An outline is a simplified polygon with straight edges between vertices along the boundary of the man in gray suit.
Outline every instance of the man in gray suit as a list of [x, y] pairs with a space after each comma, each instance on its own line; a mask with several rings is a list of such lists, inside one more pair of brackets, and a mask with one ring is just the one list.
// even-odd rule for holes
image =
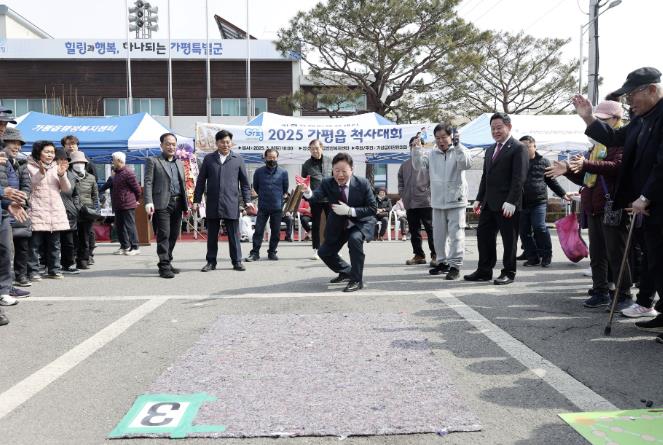
[[145, 200], [145, 209], [152, 222], [157, 241], [157, 247], [159, 275], [163, 278], [172, 278], [180, 271], [172, 266], [172, 253], [181, 229], [182, 213], [187, 210], [185, 187], [184, 167], [181, 161], [175, 157], [177, 146], [176, 136], [171, 133], [164, 133], [160, 138], [162, 155], [147, 158], [144, 184]]
[[193, 210], [196, 211], [204, 193], [206, 194], [206, 216], [208, 236], [207, 245], [206, 265], [201, 269], [202, 273], [216, 269], [218, 248], [218, 235], [222, 219], [228, 234], [230, 258], [235, 271], [244, 271], [245, 267], [242, 263], [239, 222], [240, 215], [239, 206], [240, 189], [247, 209], [256, 209], [251, 202], [250, 186], [245, 165], [241, 156], [231, 151], [232, 144], [232, 133], [221, 129], [215, 136], [217, 151], [206, 155], [200, 168], [194, 193]]

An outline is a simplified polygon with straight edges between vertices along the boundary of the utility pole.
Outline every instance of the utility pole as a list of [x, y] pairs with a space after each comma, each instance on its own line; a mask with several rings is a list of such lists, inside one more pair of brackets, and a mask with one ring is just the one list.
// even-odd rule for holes
[[595, 106], [598, 102], [598, 73], [599, 65], [598, 42], [598, 17], [600, 5], [599, 0], [590, 0], [589, 5], [589, 56], [588, 63], [589, 67], [588, 84], [588, 100]]
[[[581, 46], [582, 42], [583, 27], [589, 26], [589, 58], [588, 63], [589, 67], [588, 84], [588, 100], [595, 106], [598, 102], [599, 53], [598, 38], [598, 19], [600, 15], [612, 8], [621, 4], [622, 0], [612, 0], [608, 5], [606, 0], [590, 0], [589, 5], [589, 22], [581, 27]], [[581, 48], [581, 57], [580, 64], [582, 67], [582, 45]], [[580, 90], [583, 85], [580, 83]]]

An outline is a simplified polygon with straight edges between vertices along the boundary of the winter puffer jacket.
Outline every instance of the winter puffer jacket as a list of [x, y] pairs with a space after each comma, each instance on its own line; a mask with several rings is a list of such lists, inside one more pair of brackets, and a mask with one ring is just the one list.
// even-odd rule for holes
[[550, 161], [542, 156], [537, 152], [534, 158], [530, 159], [528, 173], [524, 186], [523, 195], [523, 208], [529, 208], [548, 201], [548, 186], [556, 194], [560, 197], [564, 196], [566, 192], [561, 186], [556, 179], [549, 178], [545, 176], [545, 169], [550, 166]]
[[40, 173], [39, 164], [30, 156], [27, 167], [31, 178], [32, 190], [29, 213], [33, 231], [41, 231], [52, 232], [57, 231], [70, 230], [70, 226], [64, 204], [60, 194], [61, 191], [67, 192], [72, 188], [66, 174], [61, 177], [58, 176], [57, 169], [57, 165], [54, 161], [51, 165], [45, 167], [45, 174]]
[[89, 208], [94, 209], [99, 208], [99, 192], [95, 176], [90, 174], [86, 171], [84, 178], [80, 176], [75, 171], [73, 176], [76, 182], [76, 186], [81, 204]]
[[112, 183], [111, 194], [112, 207], [114, 211], [135, 209], [138, 205], [141, 193], [141, 189], [134, 172], [125, 166], [115, 172]]
[[66, 211], [70, 230], [74, 230], [77, 229], [77, 225], [78, 217], [81, 206], [80, 198], [76, 184], [77, 179], [75, 173], [70, 170], [66, 175], [71, 185], [70, 191], [62, 191], [61, 195]]
[[603, 214], [606, 200], [601, 178], [605, 181], [608, 192], [614, 200], [615, 185], [622, 161], [622, 147], [613, 147], [607, 149], [607, 154], [605, 159], [595, 161], [585, 160], [582, 172], [577, 174], [569, 172], [564, 175], [571, 181], [579, 185], [583, 185], [585, 173], [593, 173], [599, 175], [593, 187], [583, 187], [580, 192], [581, 198], [581, 205], [584, 213], [590, 215], [594, 216]]

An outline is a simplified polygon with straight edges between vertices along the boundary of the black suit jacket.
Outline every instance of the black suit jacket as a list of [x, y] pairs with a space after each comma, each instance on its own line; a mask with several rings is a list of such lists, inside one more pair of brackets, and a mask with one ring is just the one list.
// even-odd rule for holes
[[[325, 240], [331, 243], [340, 243], [343, 231], [347, 225], [348, 220], [352, 221], [361, 231], [367, 241], [373, 240], [376, 222], [375, 216], [377, 207], [376, 200], [369, 182], [364, 178], [352, 176], [348, 188], [348, 205], [355, 209], [356, 217], [340, 216], [332, 211], [329, 212], [325, 228]], [[323, 179], [309, 200], [310, 203], [318, 203], [328, 200], [330, 204], [336, 204], [340, 202], [341, 189], [333, 176]]]
[[194, 193], [193, 203], [200, 203], [206, 188], [206, 214], [208, 218], [239, 219], [239, 204], [240, 186], [244, 202], [251, 202], [250, 186], [245, 165], [242, 157], [231, 150], [225, 162], [221, 165], [221, 159], [218, 151], [206, 155], [200, 168]]
[[627, 125], [615, 130], [607, 124], [597, 120], [587, 127], [585, 134], [609, 147], [623, 146], [623, 155], [616, 187], [615, 196], [616, 205], [621, 208], [627, 207], [642, 194], [651, 201], [649, 206], [650, 214], [649, 218], [659, 224], [663, 224], [663, 100], [660, 100], [654, 108], [644, 116], [635, 118]]
[[[147, 157], [146, 164], [144, 183], [145, 204], [154, 204], [155, 210], [162, 210], [168, 207], [170, 196], [170, 189], [171, 181], [178, 179], [171, 177], [171, 170], [167, 167], [167, 162], [161, 154], [157, 156]], [[187, 205], [186, 201], [185, 180], [184, 168], [181, 160], [176, 159], [175, 163], [178, 171], [180, 189], [183, 205], [185, 209]]]
[[528, 150], [525, 145], [510, 136], [501, 149], [496, 158], [492, 159], [496, 144], [488, 148], [485, 153], [483, 172], [476, 200], [481, 202], [482, 207], [487, 206], [492, 211], [500, 211], [504, 202], [515, 205], [517, 209], [521, 210], [522, 202], [523, 186], [527, 177], [529, 162]]

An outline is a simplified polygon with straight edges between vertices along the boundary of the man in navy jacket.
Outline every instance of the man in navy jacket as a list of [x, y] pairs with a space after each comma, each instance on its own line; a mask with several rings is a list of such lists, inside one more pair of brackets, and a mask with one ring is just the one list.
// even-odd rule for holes
[[234, 271], [245, 271], [242, 260], [239, 230], [239, 195], [241, 187], [242, 196], [248, 207], [255, 207], [251, 204], [250, 187], [245, 165], [241, 156], [231, 151], [232, 143], [232, 133], [222, 129], [215, 136], [217, 151], [206, 155], [199, 172], [194, 193], [193, 210], [197, 211], [202, 198], [202, 194], [206, 191], [206, 215], [208, 235], [207, 246], [206, 264], [200, 271], [205, 272], [216, 269], [218, 248], [218, 235], [222, 218], [228, 234], [230, 255]]
[[258, 210], [253, 238], [253, 247], [249, 256], [244, 260], [248, 262], [260, 260], [260, 250], [266, 224], [269, 219], [271, 231], [268, 252], [268, 260], [278, 260], [277, 248], [280, 237], [280, 228], [282, 217], [283, 197], [288, 191], [289, 184], [287, 171], [277, 166], [278, 150], [269, 147], [264, 154], [265, 166], [257, 169], [253, 177], [253, 188], [258, 196]]
[[[319, 187], [313, 192], [309, 187], [304, 191], [304, 195], [311, 204], [320, 202], [326, 199], [331, 203], [332, 212], [328, 216], [325, 228], [325, 239], [318, 252], [320, 257], [330, 269], [339, 275], [330, 281], [332, 283], [349, 282], [343, 292], [352, 292], [363, 288], [363, 269], [365, 256], [363, 250], [363, 242], [373, 240], [376, 222], [375, 216], [377, 205], [371, 186], [365, 178], [355, 177], [352, 173], [353, 161], [349, 154], [340, 152], [332, 160], [332, 177], [323, 179]], [[351, 264], [344, 261], [338, 254], [340, 250], [347, 241]]]

